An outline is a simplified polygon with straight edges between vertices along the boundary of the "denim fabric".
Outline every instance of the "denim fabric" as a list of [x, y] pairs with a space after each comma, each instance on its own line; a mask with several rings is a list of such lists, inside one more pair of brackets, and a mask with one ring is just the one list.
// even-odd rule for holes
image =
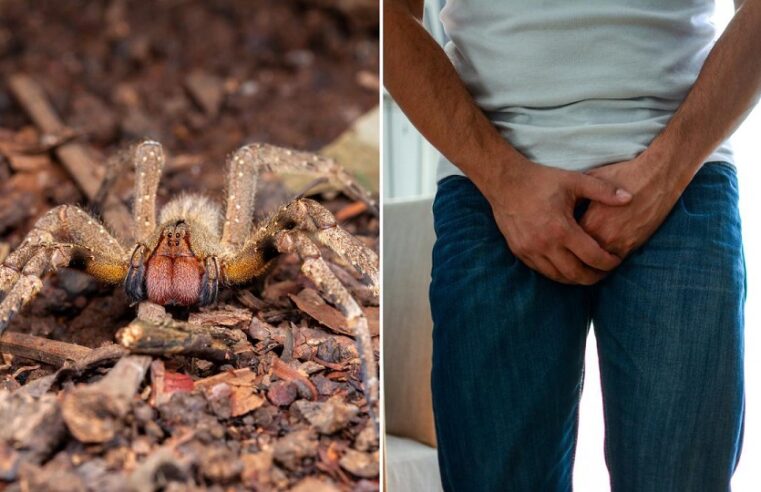
[[743, 416], [743, 307], [745, 296], [745, 274], [738, 207], [738, 186], [734, 168], [724, 163], [708, 163], [699, 171], [659, 230], [602, 282], [592, 287], [562, 285], [529, 269], [511, 253], [493, 218], [489, 204], [467, 178], [454, 176], [441, 180], [433, 207], [437, 240], [434, 248], [430, 299], [434, 324], [432, 387], [442, 480], [446, 491], [571, 491], [586, 338], [592, 321], [598, 345], [606, 431], [605, 454], [613, 492], [727, 491], [740, 454]]

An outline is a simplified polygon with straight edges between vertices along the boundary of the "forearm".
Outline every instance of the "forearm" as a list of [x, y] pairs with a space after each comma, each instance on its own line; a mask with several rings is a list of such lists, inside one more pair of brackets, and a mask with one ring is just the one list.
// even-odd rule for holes
[[522, 166], [528, 162], [521, 154], [507, 143], [474, 102], [445, 53], [427, 32], [411, 10], [400, 2], [386, 1], [384, 5], [384, 84], [410, 120], [427, 140], [460, 169], [485, 193], [490, 183], [500, 182], [504, 184], [519, 174]]
[[669, 168], [668, 172], [679, 191], [684, 189], [710, 153], [735, 130], [761, 93], [761, 0], [745, 0], [707, 58], [696, 81], [685, 99], [662, 133], [655, 138], [648, 150]]

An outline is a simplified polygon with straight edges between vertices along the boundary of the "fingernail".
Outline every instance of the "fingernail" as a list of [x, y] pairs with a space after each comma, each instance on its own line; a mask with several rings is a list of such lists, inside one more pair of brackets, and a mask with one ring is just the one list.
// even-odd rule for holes
[[632, 194], [625, 190], [620, 188], [616, 190], [616, 196], [624, 200], [628, 200], [628, 199], [632, 198]]

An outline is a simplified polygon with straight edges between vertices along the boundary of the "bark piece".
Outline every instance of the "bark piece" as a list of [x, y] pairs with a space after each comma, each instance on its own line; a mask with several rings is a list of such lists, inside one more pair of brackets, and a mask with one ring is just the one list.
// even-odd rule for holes
[[66, 430], [61, 415], [60, 407], [56, 395], [46, 394], [36, 398], [20, 390], [12, 393], [6, 391], [0, 392], [0, 422], [4, 422], [0, 429], [0, 441], [14, 448], [20, 453], [22, 461], [39, 464], [45, 460], [55, 450], [66, 435]]
[[251, 312], [247, 309], [237, 308], [233, 306], [225, 306], [222, 308], [211, 311], [197, 312], [191, 313], [188, 319], [188, 323], [201, 326], [215, 326], [234, 327], [244, 323], [250, 323], [252, 316]]
[[288, 381], [280, 380], [282, 381], [277, 381], [271, 384], [267, 394], [268, 399], [275, 405], [283, 407], [289, 406], [292, 403], [298, 398], [299, 394], [297, 385]]
[[[322, 324], [326, 326], [335, 332], [353, 337], [355, 335], [353, 330], [349, 327], [346, 318], [336, 309], [325, 302], [318, 292], [310, 288], [306, 288], [297, 295], [289, 294], [289, 296], [299, 308], [302, 311], [306, 313]], [[375, 307], [363, 307], [361, 308], [367, 319], [371, 336], [378, 336], [379, 332], [379, 310]]]
[[266, 449], [256, 453], [249, 453], [241, 456], [241, 460], [243, 464], [243, 469], [241, 477], [243, 484], [247, 487], [254, 490], [270, 490], [272, 482], [270, 474], [273, 464], [273, 453], [272, 449]]
[[151, 405], [156, 406], [161, 405], [169, 401], [173, 393], [178, 392], [189, 392], [193, 390], [194, 386], [194, 380], [188, 375], [166, 370], [163, 361], [157, 359], [151, 363]]
[[122, 419], [131, 406], [131, 400], [137, 392], [151, 361], [151, 357], [141, 356], [128, 356], [121, 359], [107, 375], [97, 383], [89, 385], [80, 385], [65, 393], [62, 402], [62, 415], [69, 430], [79, 441], [87, 443], [102, 443], [111, 440], [122, 425]]
[[290, 366], [278, 358], [275, 358], [272, 365], [272, 374], [284, 380], [292, 382], [296, 384], [300, 393], [306, 398], [313, 400], [317, 398], [318, 393], [316, 388], [306, 375], [302, 373], [298, 370]]

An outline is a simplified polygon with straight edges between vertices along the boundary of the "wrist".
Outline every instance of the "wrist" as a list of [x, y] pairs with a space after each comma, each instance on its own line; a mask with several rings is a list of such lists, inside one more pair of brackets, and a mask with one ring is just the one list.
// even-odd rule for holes
[[526, 181], [526, 176], [532, 167], [536, 165], [515, 151], [514, 154], [507, 152], [488, 158], [481, 162], [478, 171], [468, 176], [490, 203], [498, 200], [513, 189]]
[[689, 144], [681, 144], [660, 134], [643, 153], [643, 158], [647, 160], [655, 175], [656, 179], [664, 183], [675, 192], [677, 197], [682, 193], [699, 169], [703, 161], [702, 155], [696, 155], [694, 147], [690, 148]]

